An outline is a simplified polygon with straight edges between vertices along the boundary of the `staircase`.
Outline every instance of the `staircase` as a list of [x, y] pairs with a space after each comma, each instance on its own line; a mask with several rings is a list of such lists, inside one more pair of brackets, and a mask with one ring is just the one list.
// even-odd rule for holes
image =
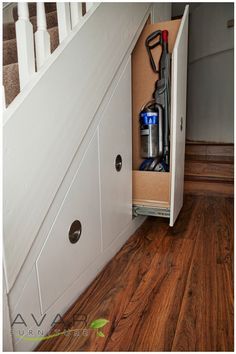
[[185, 194], [206, 195], [216, 195], [233, 196], [234, 192], [234, 144], [224, 144], [210, 143], [194, 142], [188, 141], [186, 144], [185, 167]]
[[[12, 15], [14, 22], [3, 24], [3, 81], [5, 101], [6, 108], [22, 90], [26, 83], [30, 80], [34, 73], [39, 71], [42, 65], [48, 59], [49, 55], [55, 51], [61, 41], [64, 40], [69, 33], [81, 20], [81, 19], [91, 7], [93, 3], [58, 3], [47, 2], [43, 3], [18, 3], [13, 9]], [[20, 72], [25, 71], [24, 67], [25, 63], [32, 68], [28, 75], [27, 80], [22, 80]], [[21, 27], [18, 33], [18, 44], [17, 37], [16, 23], [21, 21]], [[21, 54], [21, 64], [18, 59], [19, 51]], [[60, 32], [64, 34], [60, 39]], [[44, 4], [41, 7], [36, 4]], [[34, 32], [34, 37], [30, 35]], [[38, 32], [38, 38], [35, 37]], [[60, 19], [58, 16], [60, 11]]]
[[[6, 105], [7, 107], [20, 92], [19, 73], [18, 66], [17, 47], [15, 26], [15, 22], [3, 24], [3, 84], [5, 88], [5, 95]], [[48, 31], [50, 35], [51, 53], [55, 50], [59, 44], [58, 24], [57, 19], [56, 3], [45, 3], [46, 20], [47, 24]], [[34, 34], [37, 30], [36, 3], [29, 3], [29, 19], [33, 27]], [[17, 6], [13, 10], [13, 15], [14, 21], [18, 21]]]

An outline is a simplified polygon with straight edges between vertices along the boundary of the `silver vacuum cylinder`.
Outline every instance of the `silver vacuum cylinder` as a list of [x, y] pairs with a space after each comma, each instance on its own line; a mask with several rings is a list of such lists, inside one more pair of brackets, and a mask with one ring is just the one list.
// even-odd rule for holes
[[158, 137], [159, 135], [158, 129], [158, 125], [156, 124], [151, 124], [147, 125], [143, 125], [140, 130], [141, 140], [141, 157], [146, 158], [154, 158], [158, 156], [159, 154], [159, 148], [158, 150], [159, 145], [159, 141]]

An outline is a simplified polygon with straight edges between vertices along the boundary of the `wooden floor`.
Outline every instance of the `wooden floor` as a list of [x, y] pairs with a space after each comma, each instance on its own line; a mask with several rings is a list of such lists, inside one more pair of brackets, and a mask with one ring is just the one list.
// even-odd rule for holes
[[[220, 197], [199, 197], [187, 196], [181, 213], [176, 224], [173, 228], [168, 227], [168, 221], [164, 219], [149, 218], [129, 240], [67, 313], [64, 318], [66, 322], [71, 321], [74, 314], [87, 314], [89, 323], [98, 318], [108, 319], [109, 323], [102, 328], [105, 338], [96, 336], [96, 332], [90, 328], [86, 336], [79, 337], [64, 335], [42, 342], [37, 351], [233, 351], [233, 199]], [[69, 326], [70, 329], [81, 328], [81, 323]]]

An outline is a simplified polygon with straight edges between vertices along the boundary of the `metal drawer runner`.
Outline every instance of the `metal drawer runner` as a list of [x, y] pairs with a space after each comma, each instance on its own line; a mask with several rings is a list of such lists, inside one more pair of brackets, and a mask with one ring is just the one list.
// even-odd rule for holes
[[170, 208], [156, 207], [152, 207], [144, 205], [133, 205], [133, 215], [136, 216], [141, 215], [152, 216], [169, 218], [170, 216]]

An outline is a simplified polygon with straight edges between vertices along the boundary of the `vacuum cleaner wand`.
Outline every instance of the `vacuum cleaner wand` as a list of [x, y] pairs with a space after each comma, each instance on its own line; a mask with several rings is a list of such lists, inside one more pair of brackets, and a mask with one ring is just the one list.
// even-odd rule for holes
[[[159, 75], [159, 77], [155, 84], [155, 90], [153, 94], [153, 98], [155, 99], [155, 103], [159, 106], [163, 107], [163, 159], [166, 165], [169, 165], [169, 113], [170, 97], [169, 93], [170, 85], [170, 56], [168, 52], [168, 31], [164, 30], [162, 31], [158, 30], [149, 35], [146, 40], [145, 44], [150, 61], [151, 66], [153, 71]], [[162, 46], [162, 51], [158, 67], [157, 67], [153, 58], [152, 51], [155, 48], [160, 45]]]

